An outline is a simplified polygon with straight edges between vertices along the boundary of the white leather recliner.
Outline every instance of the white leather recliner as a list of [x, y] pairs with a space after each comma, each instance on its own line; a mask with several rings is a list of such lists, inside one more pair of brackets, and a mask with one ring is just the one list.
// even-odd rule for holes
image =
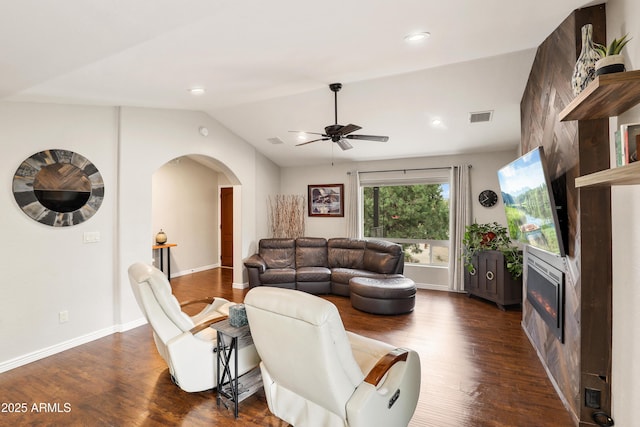
[[[142, 263], [135, 263], [129, 267], [128, 274], [132, 289], [139, 306], [152, 328], [154, 340], [160, 354], [166, 362], [173, 380], [183, 390], [187, 392], [205, 391], [216, 387], [216, 356], [213, 350], [216, 345], [216, 331], [209, 327], [213, 323], [227, 318], [229, 307], [234, 304], [222, 298], [189, 301], [181, 305], [206, 302], [207, 306], [195, 316], [190, 316], [183, 312], [180, 305], [172, 292], [171, 287], [164, 273], [152, 266]], [[259, 359], [254, 344], [240, 349], [238, 356], [238, 366], [240, 375], [257, 366]]]
[[334, 304], [321, 298], [300, 291], [270, 287], [255, 287], [248, 292], [244, 302], [254, 343], [261, 358], [260, 364], [266, 397], [270, 411], [279, 418], [297, 427], [330, 426], [375, 427], [407, 426], [416, 408], [420, 389], [420, 364], [418, 354], [414, 351], [395, 347], [385, 343], [345, 331], [338, 311]]

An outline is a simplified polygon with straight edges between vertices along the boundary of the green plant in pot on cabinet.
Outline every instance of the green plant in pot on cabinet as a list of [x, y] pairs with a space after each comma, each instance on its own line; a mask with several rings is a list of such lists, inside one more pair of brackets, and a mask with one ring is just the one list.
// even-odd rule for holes
[[518, 304], [522, 302], [522, 285], [523, 259], [521, 251], [512, 244], [506, 228], [494, 222], [482, 224], [475, 223], [467, 226], [463, 240], [464, 249], [462, 257], [466, 270], [465, 279], [465, 288], [470, 295], [475, 295], [493, 301], [503, 310], [505, 305]]

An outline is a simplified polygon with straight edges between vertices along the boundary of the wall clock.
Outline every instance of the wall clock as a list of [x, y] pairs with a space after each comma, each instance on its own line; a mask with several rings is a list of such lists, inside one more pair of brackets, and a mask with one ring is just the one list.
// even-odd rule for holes
[[494, 206], [497, 202], [498, 201], [498, 197], [496, 193], [494, 191], [490, 190], [484, 190], [479, 194], [478, 199], [480, 204], [485, 207], [490, 207]]

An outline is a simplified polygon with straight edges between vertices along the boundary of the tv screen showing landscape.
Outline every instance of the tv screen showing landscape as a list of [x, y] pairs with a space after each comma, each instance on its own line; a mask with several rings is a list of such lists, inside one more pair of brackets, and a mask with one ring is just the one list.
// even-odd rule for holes
[[498, 171], [498, 176], [505, 208], [509, 232], [512, 239], [524, 243], [560, 256], [564, 256], [563, 247], [552, 193], [550, 191], [550, 183], [545, 167], [544, 153], [542, 147], [538, 147]]

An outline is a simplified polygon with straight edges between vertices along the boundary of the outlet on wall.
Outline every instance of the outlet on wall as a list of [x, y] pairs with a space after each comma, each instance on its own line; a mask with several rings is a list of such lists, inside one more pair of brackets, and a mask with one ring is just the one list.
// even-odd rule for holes
[[67, 310], [65, 310], [59, 312], [59, 323], [65, 323], [69, 321], [69, 315]]

